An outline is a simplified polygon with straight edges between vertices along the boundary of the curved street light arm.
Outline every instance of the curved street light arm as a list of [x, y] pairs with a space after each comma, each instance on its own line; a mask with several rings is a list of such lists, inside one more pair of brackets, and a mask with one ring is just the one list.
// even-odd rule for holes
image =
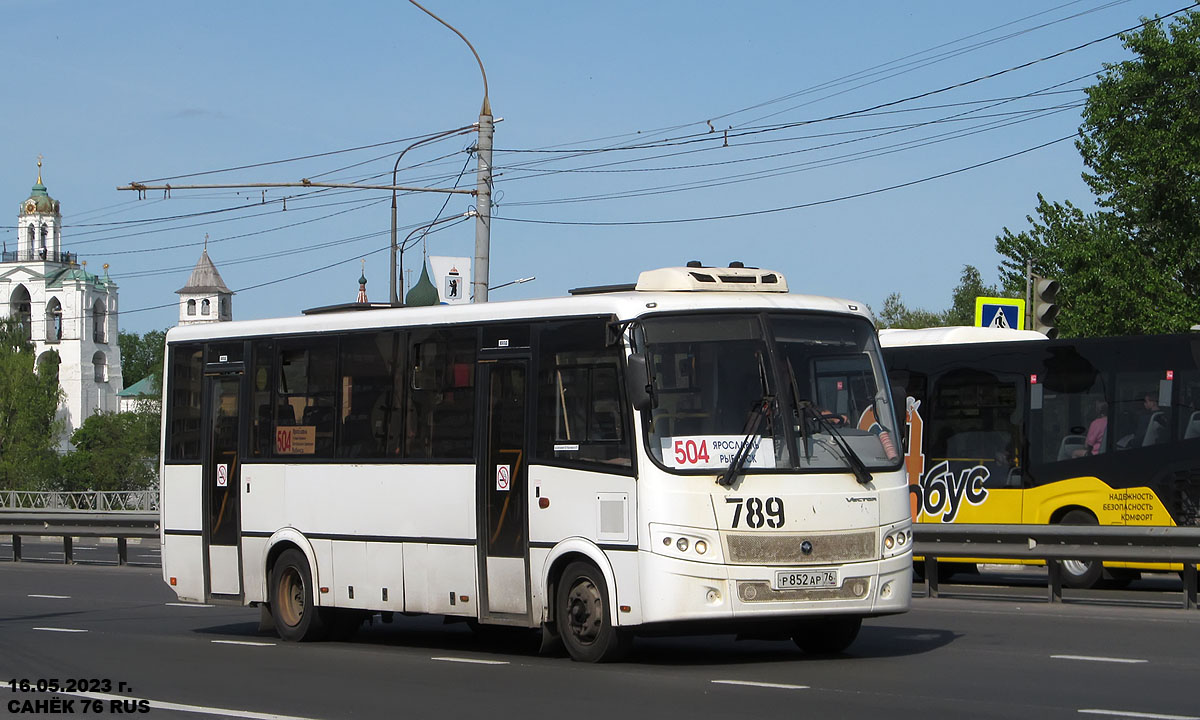
[[467, 45], [473, 54], [478, 64], [483, 78], [484, 90], [484, 96], [480, 114], [491, 116], [491, 111], [489, 97], [487, 77], [481, 59], [473, 46], [465, 36], [458, 30], [427, 9], [415, 0], [410, 0], [411, 3], [449, 29], [461, 38]]
[[396, 234], [397, 234], [397, 193], [395, 189], [399, 163], [407, 152], [416, 147], [458, 134], [464, 134], [475, 130], [477, 124], [473, 124], [449, 130], [443, 131], [417, 141], [410, 145], [400, 152], [394, 164], [392, 179], [393, 183], [391, 207], [391, 230], [390, 235], [391, 241], [390, 284], [390, 301], [392, 305], [398, 304], [400, 300], [397, 286], [398, 278]]

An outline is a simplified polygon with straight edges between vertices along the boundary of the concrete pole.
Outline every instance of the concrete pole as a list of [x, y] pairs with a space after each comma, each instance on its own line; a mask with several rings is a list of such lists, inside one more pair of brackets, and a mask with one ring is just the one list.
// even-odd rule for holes
[[397, 283], [398, 276], [397, 261], [397, 209], [396, 194], [394, 190], [393, 191], [391, 210], [391, 216], [390, 239], [391, 243], [390, 254], [390, 290], [389, 301], [390, 305], [395, 306], [399, 304], [398, 300]]
[[476, 206], [477, 216], [475, 252], [473, 266], [473, 303], [488, 302], [489, 265], [490, 261], [490, 228], [492, 153], [494, 126], [493, 119], [485, 102], [484, 112], [479, 116], [477, 149], [478, 155]]

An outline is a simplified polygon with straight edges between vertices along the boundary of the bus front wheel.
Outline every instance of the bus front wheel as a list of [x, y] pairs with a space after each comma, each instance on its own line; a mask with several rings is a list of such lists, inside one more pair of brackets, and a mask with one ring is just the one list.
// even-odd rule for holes
[[618, 660], [628, 652], [632, 638], [628, 631], [615, 627], [612, 621], [614, 614], [609, 602], [607, 586], [602, 572], [591, 563], [575, 562], [567, 566], [557, 585], [556, 600], [556, 624], [563, 644], [573, 660], [583, 662], [608, 662]]
[[797, 646], [807, 653], [814, 654], [834, 654], [842, 652], [850, 646], [858, 636], [862, 622], [861, 617], [834, 616], [818, 618], [805, 622], [796, 629], [793, 640]]
[[[1095, 587], [1099, 582], [1103, 573], [1103, 566], [1101, 561], [1097, 560], [1057, 560], [1062, 576], [1062, 582], [1066, 587], [1083, 589]], [[1059, 524], [1066, 525], [1098, 525], [1098, 520], [1088, 512], [1081, 510], [1071, 510], [1060, 519]]]
[[310, 641], [324, 639], [327, 633], [327, 627], [319, 608], [315, 605], [310, 568], [304, 554], [295, 548], [283, 552], [272, 567], [271, 580], [271, 611], [276, 631], [281, 638], [287, 641]]

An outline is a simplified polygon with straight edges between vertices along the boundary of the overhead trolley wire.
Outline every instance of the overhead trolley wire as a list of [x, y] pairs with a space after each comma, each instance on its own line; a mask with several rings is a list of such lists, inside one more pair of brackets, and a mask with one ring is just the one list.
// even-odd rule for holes
[[507, 217], [500, 214], [493, 214], [493, 218], [504, 221], [534, 224], [576, 226], [610, 227], [617, 226], [640, 226], [678, 224], [741, 218], [771, 214], [818, 206], [859, 198], [899, 189], [966, 172], [1039, 150], [1075, 137], [1074, 133], [1028, 148], [968, 166], [893, 185], [816, 201], [766, 209], [696, 217], [653, 220], [621, 221], [570, 221]]

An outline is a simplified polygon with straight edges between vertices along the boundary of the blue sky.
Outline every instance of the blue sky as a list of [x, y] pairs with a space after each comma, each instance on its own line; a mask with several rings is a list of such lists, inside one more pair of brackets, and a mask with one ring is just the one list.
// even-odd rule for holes
[[[879, 310], [886, 295], [899, 291], [908, 305], [943, 310], [966, 263], [997, 279], [994, 239], [1004, 226], [1023, 230], [1038, 194], [1092, 208], [1078, 155], [1071, 140], [1024, 152], [1076, 132], [1084, 88], [1104, 64], [1128, 57], [1116, 38], [990, 78], [968, 82], [1079, 46], [1183, 7], [1185, 0], [952, 2], [492, 2], [428, 0], [425, 4], [471, 39], [487, 71], [496, 126], [491, 285], [536, 275], [536, 281], [495, 290], [492, 300], [563, 295], [574, 286], [631, 282], [641, 270], [697, 260], [720, 266], [734, 260], [785, 272], [793, 291], [855, 298]], [[390, 193], [362, 190], [320, 192], [243, 190], [151, 192], [142, 200], [116, 186], [172, 176], [171, 184], [282, 182], [316, 177], [339, 182], [387, 182], [398, 151], [419, 137], [475, 122], [483, 95], [479, 69], [464, 42], [408, 2], [85, 2], [0, 2], [6, 25], [0, 93], [8, 101], [0, 122], [0, 188], [8, 211], [0, 237], [12, 247], [18, 206], [37, 176], [36, 157], [44, 154], [43, 180], [64, 211], [64, 246], [97, 270], [105, 263], [120, 286], [122, 330], [142, 332], [175, 324], [177, 296], [209, 235], [208, 252], [233, 290], [236, 319], [295, 315], [305, 308], [354, 300], [363, 257], [371, 300], [387, 299]], [[415, 149], [401, 163], [400, 183], [424, 187], [474, 184], [473, 136], [463, 135]], [[427, 193], [400, 197], [400, 231], [469, 210], [473, 198]], [[475, 228], [470, 220], [427, 235], [430, 255], [473, 255]], [[391, 142], [374, 148], [212, 174], [201, 173]], [[420, 263], [420, 247], [404, 255], [407, 268]]]

